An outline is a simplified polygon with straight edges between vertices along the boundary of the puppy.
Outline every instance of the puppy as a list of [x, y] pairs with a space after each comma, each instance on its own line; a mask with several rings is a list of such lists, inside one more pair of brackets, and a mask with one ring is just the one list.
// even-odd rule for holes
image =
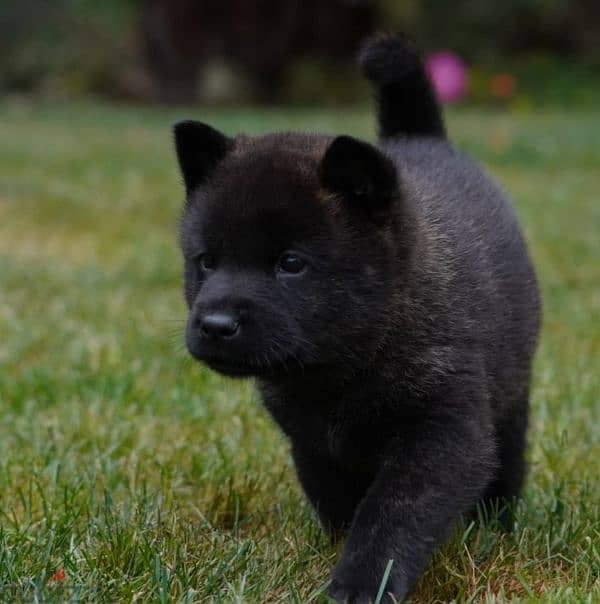
[[501, 190], [486, 174], [447, 141], [442, 116], [418, 53], [404, 37], [383, 37], [368, 42], [359, 55], [360, 66], [376, 91], [380, 140], [375, 146], [351, 137], [293, 133], [229, 137], [207, 125], [189, 120], [175, 125], [176, 150], [187, 194], [181, 225], [186, 300], [190, 310], [185, 337], [190, 354], [213, 369], [231, 377], [255, 376], [266, 407], [289, 439], [299, 481], [328, 533], [346, 538], [341, 557], [332, 574], [327, 594], [337, 602], [368, 602], [374, 600], [391, 559], [384, 597], [403, 599], [425, 569], [435, 547], [447, 536], [454, 523], [481, 501], [501, 505], [518, 495], [524, 478], [530, 372], [540, 321], [540, 303], [535, 274], [513, 209]]

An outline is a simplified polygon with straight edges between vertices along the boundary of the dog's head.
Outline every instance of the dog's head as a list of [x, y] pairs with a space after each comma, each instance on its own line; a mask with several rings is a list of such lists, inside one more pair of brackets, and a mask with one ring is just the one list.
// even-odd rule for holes
[[392, 265], [398, 254], [394, 206], [401, 204], [396, 171], [391, 161], [373, 146], [349, 137], [332, 138], [297, 134], [276, 134], [253, 138], [241, 136], [233, 139], [202, 123], [187, 121], [175, 125], [176, 150], [187, 193], [181, 224], [181, 245], [184, 259], [185, 295], [189, 310], [185, 341], [191, 354], [217, 371], [234, 376], [263, 376], [334, 364], [358, 362], [372, 351], [383, 336], [387, 325]]

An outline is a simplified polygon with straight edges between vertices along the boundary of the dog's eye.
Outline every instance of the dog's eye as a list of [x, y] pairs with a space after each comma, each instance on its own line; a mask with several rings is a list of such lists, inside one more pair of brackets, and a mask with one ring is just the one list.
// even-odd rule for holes
[[204, 271], [213, 270], [216, 266], [216, 260], [214, 256], [208, 253], [200, 253], [194, 257], [194, 261], [197, 267]]
[[286, 273], [290, 273], [295, 274], [301, 272], [304, 268], [306, 263], [302, 258], [297, 255], [292, 253], [286, 252], [281, 257], [278, 264], [278, 270]]

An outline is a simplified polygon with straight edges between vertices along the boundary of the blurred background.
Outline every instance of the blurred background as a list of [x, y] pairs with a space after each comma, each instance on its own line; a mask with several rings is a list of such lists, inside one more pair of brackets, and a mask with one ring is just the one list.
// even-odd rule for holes
[[192, 362], [183, 345], [186, 311], [181, 293], [181, 258], [176, 244], [183, 192], [172, 146], [171, 124], [182, 117], [202, 120], [229, 134], [292, 130], [346, 133], [373, 141], [375, 130], [370, 94], [353, 61], [361, 40], [374, 31], [408, 31], [423, 48], [430, 76], [444, 104], [451, 141], [483, 163], [513, 199], [538, 271], [544, 299], [544, 328], [534, 376], [530, 439], [530, 475], [512, 536], [471, 527], [436, 558], [412, 602], [600, 602], [599, 554], [600, 398], [600, 264], [598, 260], [600, 135], [600, 0], [0, 0], [0, 602], [316, 602], [337, 554], [323, 536], [295, 480], [287, 445], [261, 408], [257, 395], [247, 382], [226, 380]]
[[458, 94], [448, 96], [448, 101], [484, 104], [503, 104], [525, 108], [535, 105], [596, 104], [600, 96], [600, 3], [596, 0], [457, 0], [452, 2], [435, 0], [160, 0], [3, 0], [0, 9], [0, 93], [57, 99], [92, 96], [135, 102], [175, 104], [210, 103], [279, 103], [318, 104], [362, 100], [368, 94], [352, 61], [360, 41], [371, 32], [405, 30], [415, 37], [426, 52], [453, 51], [465, 65], [467, 79]]

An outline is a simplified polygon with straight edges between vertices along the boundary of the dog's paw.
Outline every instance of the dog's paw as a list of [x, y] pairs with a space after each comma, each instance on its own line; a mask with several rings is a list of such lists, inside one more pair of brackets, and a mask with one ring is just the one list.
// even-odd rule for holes
[[[329, 598], [338, 604], [369, 604], [374, 603], [380, 590], [383, 577], [377, 578], [359, 571], [354, 572], [350, 571], [335, 572], [326, 593]], [[391, 604], [402, 601], [407, 593], [406, 583], [395, 573], [391, 573], [384, 587], [380, 604]]]
[[326, 592], [326, 594], [330, 600], [335, 602], [338, 604], [368, 604], [374, 602], [377, 594], [368, 589], [362, 588], [358, 585], [352, 585], [344, 583], [341, 581], [333, 579]]

